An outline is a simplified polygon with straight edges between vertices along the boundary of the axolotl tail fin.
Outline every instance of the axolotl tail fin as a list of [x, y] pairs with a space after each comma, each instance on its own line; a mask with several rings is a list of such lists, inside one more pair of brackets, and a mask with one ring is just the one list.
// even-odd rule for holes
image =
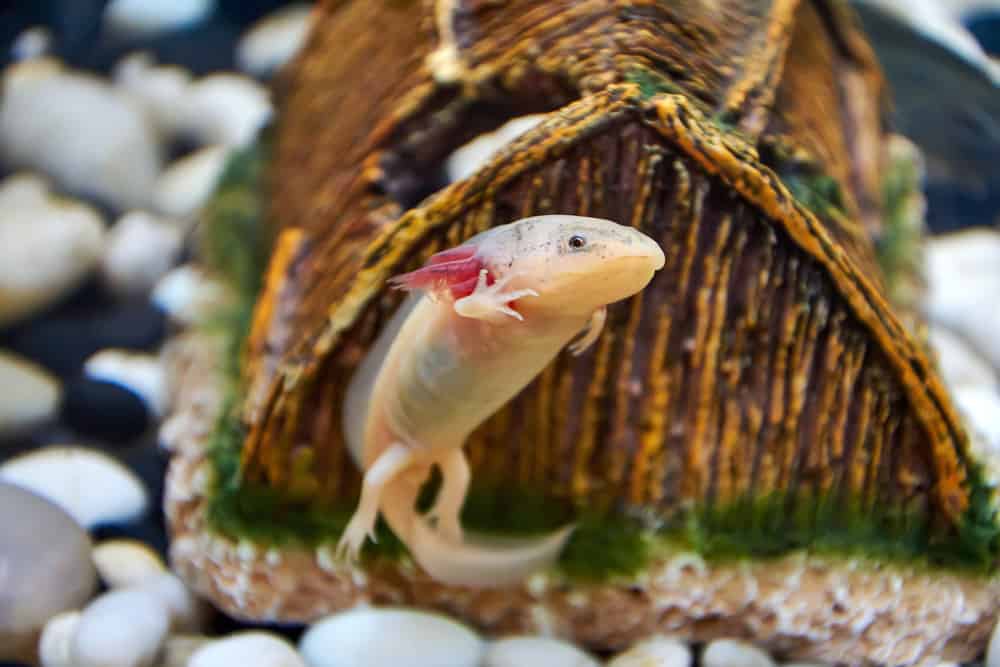
[[391, 529], [407, 547], [415, 561], [434, 579], [446, 584], [481, 587], [501, 587], [516, 584], [536, 572], [546, 569], [554, 564], [568, 541], [575, 526], [569, 525], [542, 536], [518, 539], [481, 536], [467, 536], [461, 543], [446, 539], [422, 516], [413, 509], [420, 488], [410, 480], [400, 479], [392, 482], [383, 494], [381, 509]]
[[416, 517], [411, 542], [408, 546], [419, 565], [436, 580], [449, 584], [483, 587], [498, 587], [516, 584], [532, 574], [554, 565], [575, 527], [569, 525], [541, 537], [514, 539], [467, 535], [464, 541], [456, 543], [447, 540], [421, 517]]

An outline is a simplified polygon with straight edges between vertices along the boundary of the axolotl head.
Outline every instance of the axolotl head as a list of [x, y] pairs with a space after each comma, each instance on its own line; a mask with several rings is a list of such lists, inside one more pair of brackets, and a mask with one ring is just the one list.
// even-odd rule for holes
[[522, 299], [518, 306], [527, 310], [550, 310], [570, 314], [589, 314], [599, 307], [630, 297], [645, 288], [657, 271], [665, 265], [664, 253], [655, 241], [638, 230], [603, 219], [566, 215], [546, 215], [528, 218], [489, 230], [478, 238], [478, 255], [499, 280], [511, 274], [511, 287], [535, 289], [539, 296]]

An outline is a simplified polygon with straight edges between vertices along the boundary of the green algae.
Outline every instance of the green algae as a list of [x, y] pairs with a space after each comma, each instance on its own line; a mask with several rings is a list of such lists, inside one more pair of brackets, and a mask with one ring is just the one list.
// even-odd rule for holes
[[897, 303], [910, 304], [918, 301], [922, 286], [922, 243], [925, 231], [923, 198], [921, 191], [922, 171], [918, 150], [908, 142], [897, 136], [890, 144], [889, 165], [882, 182], [883, 226], [880, 237], [876, 239], [876, 252], [890, 296]]
[[641, 100], [646, 101], [659, 94], [674, 93], [681, 93], [682, 89], [664, 75], [645, 68], [638, 67], [626, 73], [625, 78], [626, 82], [637, 84], [639, 87]]
[[[576, 527], [559, 561], [559, 570], [571, 580], [600, 580], [639, 573], [663, 550], [691, 550], [710, 560], [780, 557], [798, 551], [847, 556], [863, 556], [903, 563], [987, 573], [993, 571], [998, 555], [998, 531], [991, 490], [977, 465], [969, 473], [970, 506], [956, 531], [934, 533], [920, 516], [896, 510], [865, 508], [845, 498], [799, 499], [773, 495], [709, 507], [693, 507], [669, 517], [650, 516], [648, 510], [636, 513], [579, 507], [535, 489], [513, 487], [493, 481], [475, 480], [463, 508], [463, 525], [471, 532], [526, 536], [542, 534], [572, 522]], [[206, 212], [202, 242], [203, 261], [235, 292], [235, 303], [223, 310], [208, 327], [225, 338], [227, 397], [207, 450], [215, 475], [207, 507], [208, 525], [218, 533], [271, 546], [316, 546], [335, 543], [354, 509], [356, 498], [342, 499], [335, 505], [291, 501], [276, 490], [240, 479], [240, 454], [245, 432], [236, 411], [240, 396], [240, 360], [270, 247], [270, 236], [263, 223], [263, 169], [268, 153], [266, 141], [233, 157]], [[817, 178], [795, 181], [799, 197], [816, 207], [837, 207], [840, 195], [835, 182]], [[362, 557], [396, 559], [406, 550], [380, 519], [376, 543], [366, 542]], [[438, 482], [433, 478], [427, 485], [417, 506], [428, 508]]]

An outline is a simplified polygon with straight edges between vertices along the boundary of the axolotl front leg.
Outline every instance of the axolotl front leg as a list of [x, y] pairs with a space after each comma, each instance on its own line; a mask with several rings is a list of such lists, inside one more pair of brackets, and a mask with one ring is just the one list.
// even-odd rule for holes
[[[375, 541], [374, 530], [383, 491], [392, 479], [415, 464], [437, 463], [442, 473], [442, 486], [429, 516], [436, 521], [436, 530], [450, 541], [460, 542], [462, 538], [460, 514], [468, 489], [471, 475], [468, 464], [461, 446], [435, 449], [431, 443], [408, 443], [399, 440], [386, 448], [365, 471], [359, 504], [343, 533], [337, 549], [339, 557], [355, 560], [367, 536]], [[484, 268], [479, 273], [472, 293], [455, 301], [452, 306], [455, 312], [464, 317], [493, 321], [509, 317], [524, 319], [509, 305], [515, 300], [529, 296], [537, 296], [537, 292], [530, 289], [505, 290], [513, 276], [507, 276], [490, 285], [488, 281], [488, 271]]]

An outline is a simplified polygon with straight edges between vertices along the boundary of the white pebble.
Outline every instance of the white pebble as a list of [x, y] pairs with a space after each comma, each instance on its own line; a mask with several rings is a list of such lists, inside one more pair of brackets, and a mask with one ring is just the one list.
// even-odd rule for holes
[[965, 341], [945, 327], [939, 324], [930, 324], [929, 329], [929, 340], [938, 357], [938, 365], [944, 380], [953, 389], [963, 385], [997, 387], [997, 377], [988, 361], [979, 356]]
[[[164, 645], [158, 663], [158, 667], [188, 667], [190, 658], [200, 649], [215, 640], [208, 637], [196, 635], [177, 635], [168, 637]], [[253, 663], [242, 663], [247, 666]]]
[[23, 433], [26, 429], [52, 418], [58, 406], [61, 390], [59, 382], [44, 369], [18, 356], [0, 350], [0, 387], [5, 387], [3, 399], [0, 403], [0, 436], [7, 437]]
[[243, 665], [252, 665], [256, 667], [305, 667], [305, 663], [293, 646], [283, 639], [265, 632], [249, 631], [234, 634], [224, 639], [214, 641], [196, 651], [187, 663], [187, 667], [227, 667]]
[[84, 367], [85, 374], [93, 379], [116, 384], [136, 394], [156, 416], [161, 417], [166, 413], [168, 406], [168, 395], [165, 369], [157, 356], [114, 349], [107, 349], [96, 353], [87, 360]]
[[156, 286], [152, 292], [152, 301], [177, 322], [186, 325], [202, 322], [214, 313], [226, 302], [228, 297], [226, 288], [220, 283], [212, 279], [196, 266], [184, 265], [169, 272]]
[[92, 558], [99, 575], [109, 588], [123, 588], [135, 586], [144, 581], [166, 572], [166, 567], [158, 553], [142, 542], [134, 540], [118, 539], [100, 543], [93, 549]]
[[0, 185], [0, 207], [42, 207], [48, 205], [51, 197], [49, 184], [33, 173], [21, 172], [6, 178]]
[[[80, 203], [55, 198], [44, 192], [44, 186], [38, 179], [19, 177], [0, 182], [0, 326], [25, 318], [51, 304], [77, 286], [96, 266], [103, 251], [105, 235], [103, 224], [98, 214], [90, 207]], [[3, 130], [3, 111], [0, 111], [0, 134]]]
[[216, 0], [112, 0], [105, 9], [104, 19], [107, 29], [132, 36], [141, 36], [183, 28], [202, 21], [215, 10]]
[[3, 93], [0, 103], [0, 152], [10, 166], [43, 171], [69, 192], [95, 196], [120, 209], [139, 208], [147, 203], [160, 165], [160, 148], [154, 123], [141, 104], [133, 98], [99, 78], [65, 69], [45, 59], [27, 61], [8, 67], [4, 74]]
[[982, 440], [993, 453], [1000, 453], [1000, 395], [995, 388], [978, 386], [964, 386], [956, 388], [953, 392], [953, 397], [960, 411], [965, 416], [967, 423], [971, 429], [978, 433]]
[[153, 205], [160, 213], [178, 218], [186, 219], [196, 215], [214, 191], [216, 185], [227, 163], [229, 151], [225, 146], [209, 146], [182, 158], [171, 164], [161, 175], [157, 181], [153, 195]]
[[925, 305], [929, 318], [960, 334], [978, 353], [983, 355], [995, 368], [1000, 368], [1000, 308], [995, 307], [997, 296], [1000, 292], [1000, 233], [984, 229], [967, 231], [929, 239], [926, 249], [926, 259], [928, 288]]
[[172, 266], [183, 245], [184, 231], [179, 223], [161, 219], [141, 211], [133, 211], [123, 216], [111, 229], [102, 260], [102, 271], [105, 281], [114, 292], [120, 295], [131, 296], [147, 293]]
[[219, 144], [229, 146], [246, 146], [254, 140], [258, 131], [271, 117], [272, 107], [267, 89], [255, 81], [245, 76], [225, 73], [208, 75], [194, 82], [179, 102], [183, 111], [183, 130], [204, 144]]
[[50, 52], [53, 38], [49, 30], [41, 26], [35, 26], [25, 30], [16, 37], [11, 47], [11, 55], [16, 60], [27, 60], [36, 59], [46, 55]]
[[46, 447], [9, 460], [0, 467], [0, 480], [14, 484], [38, 494], [64, 509], [81, 525], [88, 529], [102, 523], [122, 522], [133, 519], [143, 514], [148, 506], [147, 494], [140, 480], [133, 473], [110, 457], [94, 450], [78, 447]]
[[191, 73], [181, 67], [170, 65], [157, 65], [151, 54], [143, 52], [129, 54], [116, 64], [112, 74], [115, 85], [141, 103], [154, 121], [164, 138], [178, 135], [183, 130], [183, 111], [179, 102], [186, 93], [193, 80]]
[[494, 155], [521, 135], [539, 124], [545, 118], [545, 114], [534, 114], [512, 119], [493, 132], [479, 136], [454, 151], [447, 159], [445, 163], [445, 168], [449, 182], [455, 182], [469, 177], [490, 160]]
[[749, 644], [741, 641], [724, 639], [711, 641], [703, 653], [701, 663], [703, 667], [775, 667], [775, 663], [768, 654]]
[[272, 13], [257, 21], [241, 39], [237, 47], [236, 58], [241, 69], [255, 75], [267, 75], [280, 68], [294, 57], [304, 43], [311, 29], [313, 13], [311, 5], [302, 3], [288, 6]]
[[986, 650], [984, 663], [985, 667], [1000, 667], [1000, 622], [994, 628], [991, 634]]
[[68, 611], [56, 615], [47, 622], [43, 630], [39, 641], [38, 652], [42, 667], [74, 667], [71, 661], [70, 646], [81, 616], [80, 611]]
[[692, 660], [692, 654], [690, 649], [685, 643], [664, 637], [654, 637], [638, 643], [625, 652], [617, 656], [608, 663], [606, 667], [690, 667]]
[[401, 609], [384, 609], [362, 608], [330, 616], [316, 623], [303, 635], [299, 645], [300, 653], [310, 667], [397, 667], [401, 665], [434, 665], [438, 667], [478, 667], [485, 647], [477, 635], [466, 627], [446, 617], [424, 612]]
[[171, 631], [175, 633], [188, 633], [200, 630], [207, 615], [207, 609], [204, 603], [193, 594], [175, 574], [167, 572], [153, 576], [141, 582], [137, 588], [150, 593], [160, 599], [169, 611]]
[[157, 597], [141, 589], [123, 589], [109, 592], [99, 597], [84, 609], [72, 640], [70, 653], [74, 667], [151, 667], [168, 632], [169, 620], [167, 609]]
[[512, 637], [492, 642], [487, 648], [482, 661], [482, 667], [520, 667], [524, 665], [543, 665], [547, 667], [598, 667], [599, 663], [593, 658], [575, 646], [563, 641], [542, 637], [526, 637]]

